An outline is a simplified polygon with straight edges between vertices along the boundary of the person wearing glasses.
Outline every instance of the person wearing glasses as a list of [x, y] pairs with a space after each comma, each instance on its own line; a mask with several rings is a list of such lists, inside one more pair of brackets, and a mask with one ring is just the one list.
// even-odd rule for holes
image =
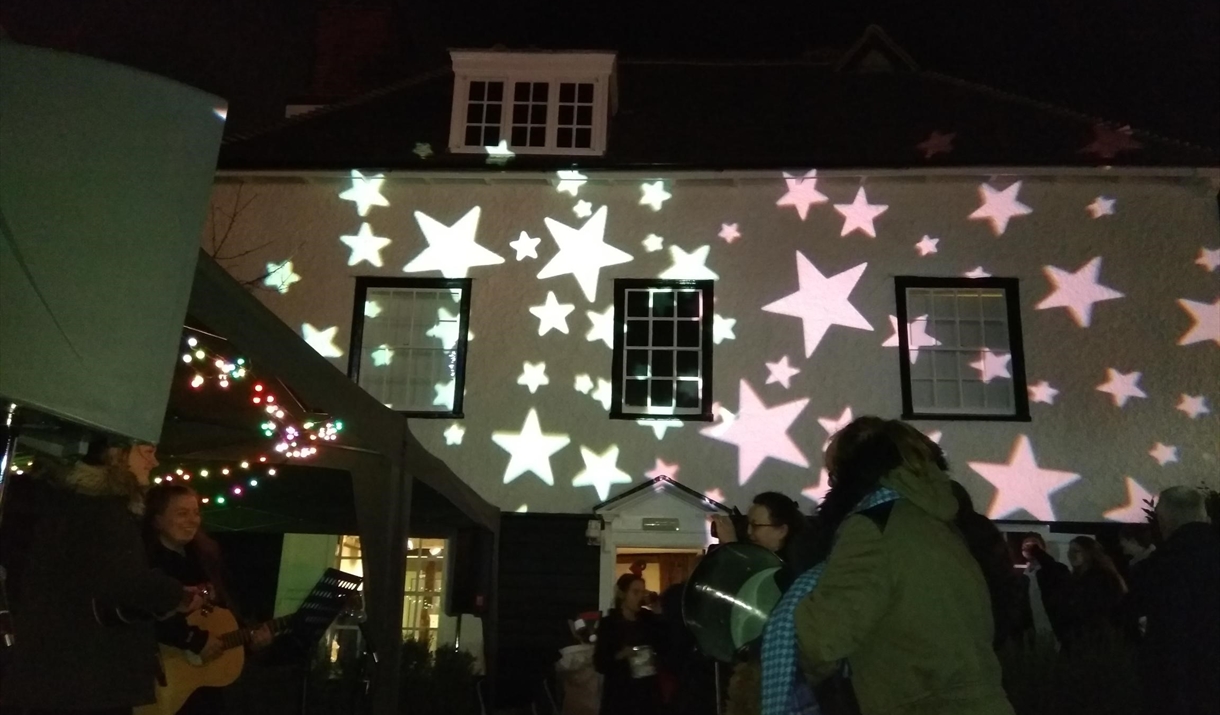
[[[776, 576], [776, 581], [781, 590], [786, 590], [796, 576], [812, 565], [807, 558], [807, 537], [812, 531], [808, 519], [801, 511], [798, 503], [782, 493], [771, 491], [761, 493], [755, 496], [747, 513], [746, 535], [749, 541], [774, 553], [784, 562], [785, 566]], [[717, 532], [721, 544], [735, 542], [738, 534], [731, 516], [718, 514], [715, 518]]]

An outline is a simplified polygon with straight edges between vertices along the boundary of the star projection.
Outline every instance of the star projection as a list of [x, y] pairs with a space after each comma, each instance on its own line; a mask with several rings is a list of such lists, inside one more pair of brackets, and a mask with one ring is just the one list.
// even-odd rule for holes
[[465, 429], [461, 424], [454, 422], [446, 429], [443, 434], [447, 445], [452, 446], [457, 446], [461, 445], [465, 434]]
[[382, 313], [382, 308], [378, 302], [374, 300], [366, 300], [363, 312], [365, 317], [371, 319], [377, 318]]
[[589, 201], [581, 200], [574, 205], [573, 210], [574, 214], [579, 218], [584, 219], [589, 217], [593, 214], [592, 205]]
[[797, 292], [764, 306], [764, 311], [801, 318], [803, 325], [804, 341], [806, 356], [810, 358], [831, 326], [836, 325], [871, 331], [872, 327], [868, 322], [849, 301], [848, 297], [867, 267], [866, 262], [829, 278], [825, 277], [799, 250], [796, 257], [799, 288]]
[[[924, 347], [932, 347], [941, 345], [941, 343], [927, 333], [928, 315], [919, 315], [908, 326], [909, 359], [911, 364], [915, 364], [919, 356], [919, 348]], [[899, 347], [898, 318], [892, 315], [889, 317], [893, 334], [882, 343], [882, 347]]]
[[801, 491], [801, 495], [818, 505], [824, 501], [830, 490], [829, 475], [827, 469], [821, 469], [817, 483]]
[[964, 273], [964, 277], [975, 279], [986, 278], [991, 277], [991, 274], [985, 270], [981, 265]]
[[415, 211], [414, 216], [427, 241], [427, 248], [404, 267], [402, 272], [411, 273], [437, 270], [446, 278], [465, 278], [472, 267], [502, 264], [506, 259], [475, 243], [475, 236], [480, 216], [480, 208], [476, 206], [470, 210], [451, 226], [446, 226], [420, 211]]
[[[424, 334], [440, 341], [444, 350], [451, 350], [456, 346], [460, 335], [461, 326], [459, 317], [451, 313], [444, 307], [439, 307], [437, 311], [437, 322]], [[473, 339], [473, 333], [468, 333], [467, 338], [468, 342]]]
[[739, 384], [738, 410], [733, 419], [722, 424], [702, 429], [700, 433], [713, 439], [735, 445], [738, 449], [738, 485], [745, 485], [768, 457], [801, 467], [809, 467], [808, 460], [786, 432], [809, 402], [808, 397], [768, 408], [756, 394], [747, 381], [743, 379]]
[[1198, 265], [1202, 267], [1210, 273], [1216, 271], [1220, 266], [1220, 248], [1216, 249], [1209, 249], [1204, 247], [1200, 249], [1199, 255], [1195, 262]]
[[1157, 461], [1159, 465], [1163, 467], [1170, 463], [1175, 463], [1179, 461], [1177, 446], [1166, 445], [1158, 441], [1149, 452], [1150, 456]]
[[834, 204], [835, 210], [845, 218], [840, 236], [847, 236], [855, 231], [859, 231], [872, 238], [876, 238], [874, 220], [888, 209], [888, 205], [869, 203], [864, 188], [860, 186], [852, 203], [848, 204]]
[[597, 286], [600, 270], [605, 267], [626, 263], [632, 260], [632, 255], [606, 244], [605, 237], [607, 217], [607, 207], [603, 206], [580, 228], [575, 229], [548, 217], [545, 222], [560, 251], [550, 260], [538, 275], [539, 280], [571, 274], [577, 281], [587, 300], [591, 302], [596, 299]]
[[1043, 380], [1037, 384], [1028, 386], [1029, 398], [1031, 402], [1036, 403], [1054, 404], [1054, 400], [1059, 391], [1051, 386], [1047, 381]]
[[435, 395], [433, 399], [433, 406], [441, 407], [446, 411], [451, 412], [453, 409], [456, 390], [456, 380], [451, 380], [447, 382], [434, 384], [433, 387]]
[[839, 417], [817, 418], [818, 423], [827, 434], [826, 438], [821, 449], [824, 451], [828, 448], [835, 434], [852, 422], [854, 418], [852, 412], [851, 406], [849, 406], [843, 410]]
[[645, 477], [651, 480], [663, 476], [675, 479], [680, 469], [678, 464], [670, 464], [658, 457], [655, 461], [653, 468], [645, 473]]
[[376, 267], [382, 267], [381, 250], [391, 243], [391, 239], [374, 235], [369, 223], [364, 222], [356, 235], [345, 235], [340, 237], [340, 241], [349, 247], [351, 251], [347, 266], [355, 266], [364, 261]]
[[508, 244], [516, 253], [516, 260], [521, 261], [527, 258], [538, 259], [537, 250], [538, 243], [541, 243], [541, 238], [530, 237], [527, 232], [522, 231], [517, 239]]
[[1111, 521], [1130, 523], [1143, 523], [1148, 519], [1144, 509], [1149, 508], [1147, 503], [1155, 501], [1153, 495], [1134, 479], [1129, 477], [1124, 477], [1126, 489], [1127, 502], [1122, 506], [1104, 512], [1104, 518]]
[[933, 238], [925, 234], [920, 241], [915, 244], [915, 247], [921, 257], [925, 257], [938, 252], [937, 246], [939, 242], [939, 238]]
[[1178, 345], [1183, 346], [1210, 340], [1220, 346], [1220, 297], [1214, 302], [1210, 304], [1184, 299], [1178, 301], [1179, 305], [1190, 315], [1194, 322], [1190, 329], [1178, 340]]
[[717, 345], [721, 344], [724, 340], [736, 339], [735, 330], [735, 326], [738, 320], [731, 318], [727, 318], [718, 314], [714, 314], [713, 319], [713, 343]]
[[1209, 414], [1210, 410], [1207, 406], [1205, 397], [1182, 394], [1176, 409], [1182, 412], [1193, 420], [1204, 414]]
[[1009, 367], [1011, 355], [994, 353], [990, 350], [985, 350], [980, 355], [980, 359], [969, 365], [979, 371], [981, 381], [986, 384], [997, 378], [1011, 378]]
[[515, 157], [515, 153], [509, 148], [507, 140], [501, 140], [498, 145], [483, 147], [487, 154], [486, 162], [490, 165], [496, 165], [503, 166], [507, 164], [509, 160]]
[[661, 211], [664, 202], [672, 198], [672, 194], [665, 189], [665, 184], [663, 181], [647, 182], [640, 185], [642, 195], [639, 201], [639, 205], [651, 207], [655, 211]]
[[331, 358], [341, 357], [345, 353], [333, 343], [338, 330], [337, 326], [319, 330], [309, 323], [304, 323], [301, 327], [302, 337], [307, 344], [324, 357]]
[[388, 345], [382, 344], [370, 354], [374, 367], [381, 367], [389, 366], [392, 362], [395, 351]]
[[1125, 294], [1098, 283], [1102, 262], [1101, 256], [1092, 259], [1074, 273], [1052, 266], [1045, 266], [1044, 271], [1053, 288], [1053, 292], [1034, 307], [1039, 310], [1061, 307], [1067, 308], [1079, 327], [1090, 327], [1093, 305], [1099, 302], [1123, 298]]
[[794, 207], [801, 221], [805, 221], [810, 206], [828, 202], [828, 197], [817, 190], [816, 170], [810, 170], [802, 177], [796, 177], [785, 172], [783, 176], [788, 190], [776, 203], [777, 207]]
[[721, 225], [721, 229], [717, 236], [731, 244], [741, 237], [737, 223], [730, 224], [726, 223]]
[[720, 276], [706, 267], [706, 262], [712, 246], [704, 245], [688, 253], [678, 246], [670, 246], [669, 250], [673, 264], [658, 276], [662, 279], [685, 280], [699, 280], [706, 279], [717, 280]]
[[1112, 368], [1107, 368], [1107, 381], [1095, 388], [1099, 391], [1111, 394], [1115, 406], [1123, 408], [1130, 398], [1146, 398], [1147, 396], [1137, 384], [1141, 376], [1141, 372], [1122, 373]]
[[588, 395], [594, 388], [594, 384], [592, 378], [587, 374], [577, 374], [574, 381], [574, 388], [577, 392]]
[[535, 364], [526, 361], [523, 365], [523, 371], [517, 380], [517, 384], [526, 386], [531, 394], [537, 393], [538, 387], [549, 384], [549, 379], [545, 373], [546, 367], [545, 361]]
[[766, 384], [778, 383], [787, 390], [790, 386], [790, 381], [793, 376], [800, 373], [800, 369], [793, 367], [789, 365], [789, 358], [785, 355], [778, 361], [765, 363], [769, 373]]
[[641, 419], [636, 421], [639, 425], [652, 429], [657, 440], [659, 441], [663, 440], [666, 434], [669, 429], [680, 429], [684, 423], [680, 420], [675, 419], [663, 420], [654, 419], [650, 420]]
[[1016, 199], [1023, 182], [1018, 181], [1002, 190], [997, 190], [985, 183], [979, 186], [979, 194], [983, 204], [970, 215], [970, 219], [989, 221], [995, 235], [999, 236], [1005, 233], [1011, 218], [1032, 214], [1032, 209]]
[[1008, 462], [999, 464], [970, 461], [967, 465], [995, 487], [996, 492], [987, 515], [993, 519], [1002, 519], [1022, 510], [1040, 521], [1054, 521], [1056, 517], [1049, 498], [1053, 493], [1081, 479], [1079, 474], [1067, 471], [1047, 469], [1039, 467], [1029, 438], [1023, 434], [1017, 438]]
[[265, 268], [265, 275], [262, 283], [267, 287], [272, 288], [282, 294], [287, 294], [291, 285], [301, 280], [300, 276], [293, 271], [293, 263], [290, 259], [280, 263], [266, 263]]
[[663, 237], [654, 234], [650, 234], [641, 242], [647, 252], [656, 252], [662, 250], [664, 243]]
[[351, 170], [351, 187], [338, 195], [340, 199], [355, 203], [358, 215], [362, 217], [367, 216], [370, 209], [375, 206], [388, 207], [391, 203], [380, 193], [386, 177], [382, 174], [377, 174], [371, 177], [365, 177], [359, 170]]
[[422, 160], [425, 160], [433, 156], [434, 152], [430, 144], [428, 143], [417, 142], [412, 152]]
[[508, 484], [526, 473], [532, 473], [549, 486], [555, 485], [549, 458], [570, 443], [569, 434], [543, 433], [541, 428], [537, 411], [531, 408], [528, 412], [521, 430], [517, 433], [500, 431], [492, 434], [492, 441], [510, 454], [510, 460], [503, 474], [503, 483]]
[[593, 487], [596, 491], [600, 500], [605, 501], [609, 496], [611, 488], [615, 485], [632, 483], [632, 477], [617, 467], [617, 463], [619, 456], [619, 446], [611, 446], [601, 455], [582, 445], [580, 449], [585, 468], [572, 479], [572, 487]]
[[592, 342], [601, 341], [609, 348], [613, 349], [614, 329], [614, 307], [612, 303], [601, 313], [590, 310], [585, 312], [592, 325], [586, 335], [587, 341]]
[[944, 153], [950, 153], [953, 149], [953, 142], [957, 133], [944, 133], [934, 130], [925, 140], [916, 145], [916, 149], [923, 153], [923, 158], [929, 159], [937, 154]]
[[587, 182], [587, 177], [580, 172], [575, 170], [561, 170], [556, 173], [559, 180], [556, 185], [557, 191], [561, 193], [567, 193], [573, 197], [578, 196], [579, 191]]
[[1109, 216], [1114, 214], [1115, 210], [1115, 199], [1102, 196], [1097, 196], [1093, 202], [1086, 207], [1086, 210], [1093, 219], [1098, 219], [1104, 216]]
[[543, 336], [553, 329], [566, 334], [568, 333], [567, 317], [576, 307], [572, 304], [560, 304], [553, 291], [547, 293], [546, 301], [543, 305], [532, 307], [528, 310], [540, 320], [538, 335]]

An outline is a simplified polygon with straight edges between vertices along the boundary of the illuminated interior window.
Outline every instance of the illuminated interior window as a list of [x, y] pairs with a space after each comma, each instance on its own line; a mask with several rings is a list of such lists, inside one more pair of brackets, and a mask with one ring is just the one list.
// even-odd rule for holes
[[476, 147], [496, 146], [501, 141], [501, 128], [503, 123], [504, 81], [476, 80], [469, 82], [468, 87], [465, 121], [465, 145]]
[[612, 389], [610, 414], [612, 418], [637, 419], [650, 416], [711, 421], [711, 388], [713, 329], [713, 281], [618, 279], [615, 283], [615, 333], [612, 370], [615, 377]]
[[948, 278], [897, 277], [897, 325], [907, 328], [897, 330], [905, 418], [1029, 420], [1028, 395], [1025, 379], [1017, 279], [1006, 278]]
[[[381, 278], [362, 277], [357, 279], [349, 369], [351, 378], [379, 401], [403, 413], [419, 416], [462, 416], [466, 347], [469, 336], [468, 328], [471, 280], [467, 279]], [[374, 301], [381, 309], [374, 318], [368, 318], [364, 307], [368, 301]]]
[[[442, 610], [446, 571], [444, 561], [448, 543], [443, 539], [425, 539], [413, 538], [408, 540], [406, 560], [406, 570], [403, 588], [403, 609], [402, 632], [404, 639], [411, 638], [427, 643], [431, 651], [435, 651]], [[357, 575], [363, 575], [360, 537], [352, 535], [341, 536], [336, 556], [336, 567], [345, 572]]]

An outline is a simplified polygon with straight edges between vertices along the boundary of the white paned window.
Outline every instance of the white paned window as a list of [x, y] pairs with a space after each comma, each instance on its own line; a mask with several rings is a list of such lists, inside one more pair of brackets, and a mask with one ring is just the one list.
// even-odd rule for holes
[[[403, 586], [403, 609], [402, 632], [404, 639], [412, 638], [428, 644], [430, 650], [436, 650], [446, 578], [445, 557], [447, 544], [445, 539], [430, 539], [410, 538], [407, 545], [405, 580]], [[346, 535], [340, 537], [336, 558], [336, 566], [342, 571], [358, 575], [363, 575], [360, 536]]]

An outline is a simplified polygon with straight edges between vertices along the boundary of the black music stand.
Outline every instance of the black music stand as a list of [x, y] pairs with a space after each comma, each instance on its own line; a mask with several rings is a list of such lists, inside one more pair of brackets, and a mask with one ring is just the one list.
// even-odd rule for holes
[[348, 599], [357, 592], [363, 581], [362, 577], [340, 571], [334, 568], [328, 568], [294, 614], [289, 622], [287, 638], [307, 653], [316, 646], [324, 633], [344, 609]]

